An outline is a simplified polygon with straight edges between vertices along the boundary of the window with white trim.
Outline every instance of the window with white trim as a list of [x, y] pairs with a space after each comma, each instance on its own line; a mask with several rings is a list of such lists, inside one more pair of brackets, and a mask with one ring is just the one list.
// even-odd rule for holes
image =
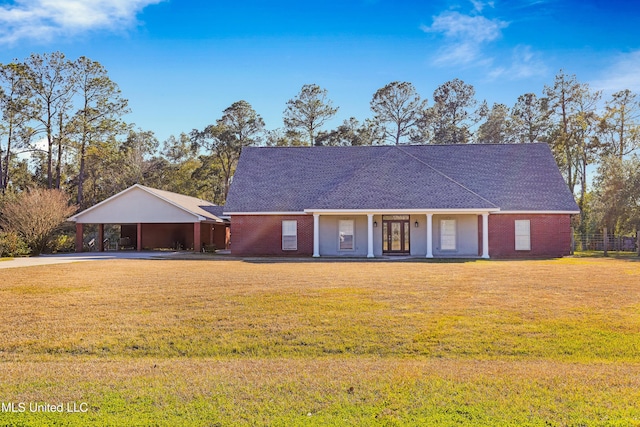
[[440, 249], [443, 250], [455, 251], [457, 249], [456, 238], [456, 219], [442, 219], [440, 222]]
[[282, 250], [297, 250], [297, 220], [282, 220]]
[[515, 220], [515, 250], [527, 251], [531, 250], [530, 227], [530, 220]]
[[338, 226], [339, 234], [339, 250], [354, 250], [354, 220], [339, 220], [339, 228]]

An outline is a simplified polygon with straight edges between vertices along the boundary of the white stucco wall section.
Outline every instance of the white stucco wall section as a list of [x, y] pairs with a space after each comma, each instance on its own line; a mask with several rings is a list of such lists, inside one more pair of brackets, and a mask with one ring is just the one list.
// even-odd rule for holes
[[206, 219], [187, 211], [140, 188], [134, 186], [93, 207], [82, 212], [70, 218], [78, 223], [91, 224], [123, 224], [146, 223], [191, 223]]

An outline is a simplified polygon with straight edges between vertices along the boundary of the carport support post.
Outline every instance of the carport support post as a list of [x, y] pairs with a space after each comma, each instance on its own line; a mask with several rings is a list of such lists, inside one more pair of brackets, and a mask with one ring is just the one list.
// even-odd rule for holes
[[81, 223], [76, 223], [76, 227], [75, 246], [75, 251], [78, 252], [82, 252], [83, 250], [83, 224]]
[[137, 251], [141, 251], [142, 249], [142, 225], [141, 223], [137, 223]]
[[202, 246], [201, 239], [201, 224], [198, 220], [198, 222], [194, 222], [194, 249], [193, 247], [194, 252], [200, 252], [202, 248], [200, 247]]
[[98, 227], [98, 247], [100, 252], [104, 252], [104, 224], [99, 224]]

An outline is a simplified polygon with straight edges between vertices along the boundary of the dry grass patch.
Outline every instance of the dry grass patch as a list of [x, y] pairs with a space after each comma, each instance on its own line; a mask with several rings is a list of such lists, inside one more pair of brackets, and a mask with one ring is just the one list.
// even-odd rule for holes
[[0, 396], [6, 401], [87, 401], [92, 408], [88, 414], [0, 414], [0, 423], [35, 425], [61, 424], [134, 425], [379, 425], [640, 425], [640, 263], [626, 260], [568, 258], [542, 261], [481, 261], [456, 263], [171, 261], [120, 260], [0, 270]]
[[640, 263], [609, 260], [570, 259], [553, 261], [478, 262], [446, 264], [430, 263], [289, 263], [254, 264], [245, 262], [149, 261], [128, 260], [7, 270], [0, 272], [0, 297], [3, 301], [3, 321], [0, 327], [0, 350], [4, 358], [58, 354], [83, 354], [100, 356], [209, 357], [247, 356], [252, 357], [315, 357], [329, 354], [497, 359], [548, 359], [568, 361], [636, 361], [640, 350]]

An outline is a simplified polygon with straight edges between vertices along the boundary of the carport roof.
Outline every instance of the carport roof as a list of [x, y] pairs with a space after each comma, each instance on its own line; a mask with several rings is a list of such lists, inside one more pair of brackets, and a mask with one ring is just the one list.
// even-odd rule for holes
[[[220, 223], [227, 222], [216, 214], [221, 212], [222, 208], [207, 201], [197, 198], [136, 184], [83, 211], [76, 214], [67, 220], [82, 223], [126, 223], [165, 222], [169, 223], [176, 222], [215, 222]], [[167, 213], [165, 215], [159, 207], [165, 208]], [[122, 203], [128, 198], [131, 203]]]

